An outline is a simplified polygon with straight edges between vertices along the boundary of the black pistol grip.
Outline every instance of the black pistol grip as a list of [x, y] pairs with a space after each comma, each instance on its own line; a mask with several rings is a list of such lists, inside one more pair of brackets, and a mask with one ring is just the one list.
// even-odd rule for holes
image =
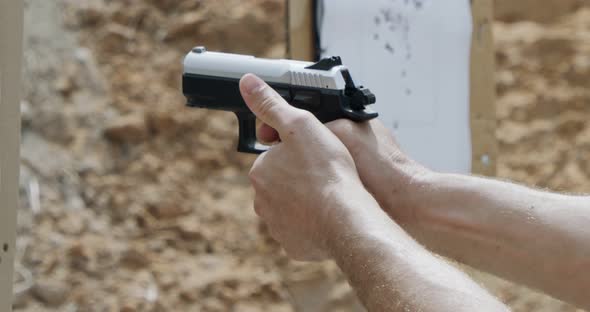
[[253, 154], [260, 154], [267, 151], [271, 147], [266, 145], [262, 144], [257, 141], [256, 130], [256, 117], [253, 113], [249, 112], [237, 112], [236, 115], [238, 119], [239, 127], [238, 152], [248, 153]]

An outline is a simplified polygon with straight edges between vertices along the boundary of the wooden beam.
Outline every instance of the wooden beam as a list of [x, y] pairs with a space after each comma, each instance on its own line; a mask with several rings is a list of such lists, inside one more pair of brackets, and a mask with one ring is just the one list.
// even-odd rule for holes
[[315, 57], [314, 20], [313, 22], [314, 15], [313, 0], [288, 0], [288, 54], [290, 58], [300, 60], [313, 61]]
[[23, 0], [1, 0], [0, 5], [0, 311], [12, 311], [12, 292], [13, 266], [15, 246], [16, 215], [18, 204], [18, 196], [19, 186], [18, 182], [20, 158], [19, 153], [20, 111], [20, 92], [22, 48]]

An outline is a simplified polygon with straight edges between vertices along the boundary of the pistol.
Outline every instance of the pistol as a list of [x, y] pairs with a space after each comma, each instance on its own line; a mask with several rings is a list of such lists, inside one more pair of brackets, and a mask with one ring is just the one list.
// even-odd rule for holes
[[344, 66], [340, 57], [332, 57], [321, 59], [318, 63], [281, 59], [265, 59], [252, 56], [207, 51], [204, 47], [195, 47], [184, 58], [183, 80], [182, 85], [184, 95], [187, 99], [187, 106], [234, 112], [238, 119], [239, 131], [238, 152], [259, 154], [268, 150], [269, 146], [259, 143], [256, 136], [256, 117], [248, 108], [241, 95], [239, 88], [239, 80], [245, 74], [252, 73], [261, 78], [292, 106], [311, 112], [318, 120], [324, 123], [344, 118], [359, 122], [376, 118], [379, 114], [366, 107], [376, 102], [376, 97], [370, 90], [355, 84], [346, 66]]

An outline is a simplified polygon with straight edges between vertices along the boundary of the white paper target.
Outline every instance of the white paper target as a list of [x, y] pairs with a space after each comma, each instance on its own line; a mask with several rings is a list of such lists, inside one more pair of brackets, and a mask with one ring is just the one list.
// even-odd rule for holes
[[377, 97], [377, 103], [373, 108], [380, 113], [380, 119], [394, 132], [404, 151], [420, 162], [436, 170], [465, 173], [471, 171], [471, 152], [469, 106], [469, 90], [470, 50], [472, 27], [471, 7], [469, 0], [370, 0], [366, 1], [348, 0], [319, 0], [318, 5], [318, 28], [322, 56], [339, 55], [350, 69], [354, 79], [373, 91]]

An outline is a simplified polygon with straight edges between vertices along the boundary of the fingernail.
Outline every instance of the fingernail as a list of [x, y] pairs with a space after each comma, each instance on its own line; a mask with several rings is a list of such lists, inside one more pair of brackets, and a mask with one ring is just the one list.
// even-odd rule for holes
[[243, 81], [244, 91], [248, 93], [249, 94], [253, 94], [257, 92], [262, 88], [265, 86], [265, 82], [256, 76], [251, 74], [244, 76]]

